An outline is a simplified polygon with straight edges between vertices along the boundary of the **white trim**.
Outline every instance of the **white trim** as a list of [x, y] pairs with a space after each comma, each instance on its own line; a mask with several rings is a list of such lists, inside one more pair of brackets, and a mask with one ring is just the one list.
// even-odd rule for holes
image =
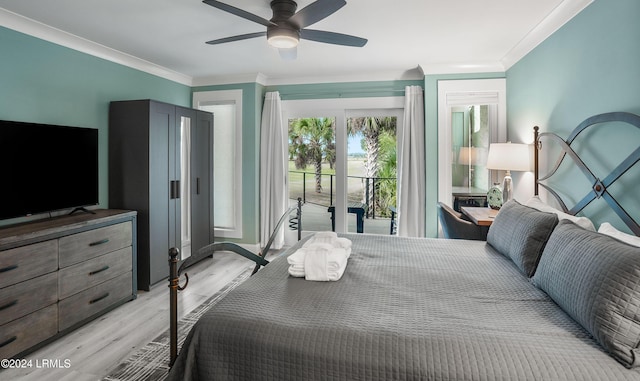
[[593, 2], [593, 0], [565, 0], [560, 4], [517, 44], [502, 58], [501, 62], [506, 70], [511, 67], [564, 25]]
[[388, 71], [378, 72], [364, 72], [350, 73], [346, 75], [340, 75], [316, 77], [314, 76], [286, 78], [268, 78], [266, 82], [267, 86], [278, 85], [315, 84], [334, 83], [364, 82], [379, 81], [402, 80], [424, 80], [424, 74], [419, 66], [409, 70]]
[[356, 73], [352, 73], [348, 75], [342, 75], [315, 77], [316, 76], [284, 78], [280, 77], [274, 78], [270, 78], [266, 75], [262, 73], [251, 73], [228, 76], [215, 76], [194, 78], [193, 83], [194, 86], [205, 86], [222, 85], [244, 83], [257, 83], [264, 86], [308, 84], [343, 83], [379, 81], [404, 80], [424, 80], [424, 73], [420, 66], [410, 70], [405, 70], [378, 72]]
[[438, 201], [451, 205], [452, 186], [451, 182], [452, 176], [451, 161], [452, 163], [450, 118], [452, 106], [468, 104], [498, 104], [496, 129], [490, 131], [490, 142], [505, 142], [507, 137], [506, 97], [506, 78], [499, 79], [461, 80], [438, 80]]
[[[243, 209], [242, 188], [243, 184], [242, 179], [242, 168], [243, 164], [242, 147], [243, 127], [242, 112], [243, 114], [242, 99], [243, 91], [240, 89], [229, 90], [196, 92], [193, 93], [193, 107], [197, 109], [207, 105], [233, 102], [236, 106], [235, 112], [236, 124], [235, 129], [236, 143], [234, 161], [240, 166], [240, 170], [236, 174], [234, 187], [236, 192], [234, 201], [235, 217], [235, 226], [231, 229], [214, 228], [214, 237], [243, 239], [243, 220], [242, 215]], [[216, 128], [214, 119], [214, 129]]]
[[266, 87], [268, 80], [267, 76], [261, 73], [248, 73], [246, 74], [241, 74], [225, 76], [210, 76], [194, 78], [193, 83], [193, 87], [202, 86], [225, 85], [233, 84], [248, 83], [257, 83]]
[[485, 72], [504, 72], [505, 68], [503, 64], [499, 62], [471, 62], [467, 63], [447, 64], [422, 64], [420, 65], [425, 75], [452, 74], [465, 74]]
[[14, 13], [0, 7], [0, 25], [19, 32], [103, 59], [135, 69], [166, 79], [189, 86], [192, 86], [192, 78], [188, 76], [153, 63], [91, 41]]

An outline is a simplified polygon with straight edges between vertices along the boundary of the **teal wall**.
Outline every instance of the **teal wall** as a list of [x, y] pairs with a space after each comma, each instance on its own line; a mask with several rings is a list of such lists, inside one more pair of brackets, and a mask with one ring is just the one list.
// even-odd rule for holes
[[445, 80], [463, 80], [505, 78], [505, 73], [475, 73], [471, 74], [456, 74], [434, 75], [426, 75], [424, 80], [425, 114], [425, 135], [426, 167], [426, 237], [437, 237], [438, 233], [438, 218], [437, 213], [438, 191], [438, 161], [439, 157], [438, 152], [438, 81]]
[[[128, 99], [154, 99], [184, 106], [191, 106], [191, 95], [189, 87], [76, 51], [10, 30], [0, 26], [0, 50], [2, 54], [0, 61], [0, 119], [95, 128], [99, 129], [99, 198], [101, 207], [108, 207], [108, 109], [110, 101]], [[21, 221], [17, 219], [0, 221], [0, 226]]]
[[[531, 142], [531, 127], [538, 124], [542, 131], [552, 131], [565, 138], [574, 127], [589, 116], [605, 112], [622, 111], [640, 114], [640, 24], [637, 19], [640, 14], [640, 0], [597, 0], [507, 71], [508, 135], [514, 141]], [[601, 162], [615, 164], [640, 144], [640, 133], [637, 128], [621, 128], [615, 134], [609, 133], [591, 134], [584, 136], [592, 142], [578, 144], [579, 154], [599, 168]], [[617, 189], [613, 189], [623, 200], [631, 215], [640, 216], [640, 169], [625, 175]], [[581, 174], [567, 171], [556, 181], [570, 201], [578, 199], [586, 194], [585, 187], [589, 185]], [[601, 203], [593, 203], [585, 210], [585, 214], [593, 219], [597, 227], [603, 220], [610, 220], [616, 227], [623, 228], [623, 224], [607, 211]], [[591, 152], [604, 149], [607, 154], [596, 156]]]

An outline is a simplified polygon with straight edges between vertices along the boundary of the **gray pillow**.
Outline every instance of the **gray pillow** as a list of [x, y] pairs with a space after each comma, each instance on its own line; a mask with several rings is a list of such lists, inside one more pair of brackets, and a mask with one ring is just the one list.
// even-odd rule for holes
[[627, 244], [605, 235], [585, 230], [569, 221], [561, 221], [546, 246], [535, 275], [532, 280], [535, 285], [547, 293], [561, 308], [588, 331], [599, 343], [619, 361], [630, 368], [640, 364], [640, 267], [640, 248]]
[[533, 276], [546, 243], [558, 221], [557, 215], [553, 213], [542, 212], [520, 204], [514, 200], [509, 200], [500, 210], [490, 228], [487, 237], [487, 242], [499, 252], [511, 259], [523, 273], [529, 277]]

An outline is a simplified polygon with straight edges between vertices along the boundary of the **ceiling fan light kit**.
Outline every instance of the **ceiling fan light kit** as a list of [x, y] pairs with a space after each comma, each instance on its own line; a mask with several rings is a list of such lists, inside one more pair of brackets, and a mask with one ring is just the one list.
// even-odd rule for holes
[[270, 4], [273, 14], [272, 20], [267, 20], [259, 16], [216, 0], [203, 0], [204, 3], [216, 8], [262, 25], [267, 28], [266, 32], [251, 33], [212, 40], [206, 43], [213, 45], [266, 36], [268, 44], [279, 49], [281, 55], [284, 59], [295, 57], [295, 49], [301, 39], [344, 46], [361, 47], [367, 43], [366, 39], [339, 33], [325, 31], [306, 29], [305, 28], [329, 16], [347, 4], [345, 0], [317, 0], [296, 13], [297, 3], [292, 0], [273, 0]]
[[297, 46], [300, 38], [300, 34], [298, 30], [281, 27], [268, 27], [267, 32], [267, 40], [270, 45], [277, 48], [289, 49]]

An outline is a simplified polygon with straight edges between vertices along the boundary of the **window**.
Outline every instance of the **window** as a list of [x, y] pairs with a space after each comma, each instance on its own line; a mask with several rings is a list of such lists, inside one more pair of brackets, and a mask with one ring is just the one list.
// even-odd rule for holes
[[229, 90], [225, 91], [195, 92], [193, 98], [194, 108], [214, 113], [214, 184], [213, 199], [215, 236], [227, 238], [242, 238], [242, 90]]

